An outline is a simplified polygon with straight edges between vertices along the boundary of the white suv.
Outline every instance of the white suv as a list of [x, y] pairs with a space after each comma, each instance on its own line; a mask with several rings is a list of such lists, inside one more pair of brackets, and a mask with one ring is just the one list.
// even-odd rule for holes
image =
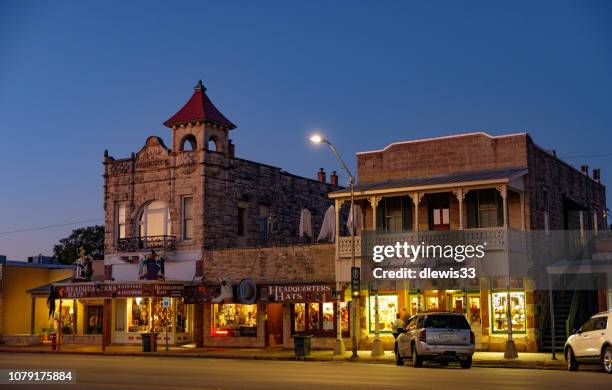
[[606, 312], [602, 312], [594, 315], [587, 321], [573, 334], [567, 340], [564, 348], [568, 371], [576, 371], [580, 363], [589, 364], [602, 364], [606, 372], [612, 374], [612, 310]]
[[403, 365], [404, 359], [411, 359], [413, 367], [421, 367], [424, 360], [432, 360], [437, 361], [443, 365], [447, 365], [451, 361], [459, 361], [461, 368], [468, 369], [472, 366], [472, 358], [475, 348], [475, 339], [468, 322], [463, 314], [448, 312], [437, 312], [416, 315], [408, 320], [406, 328], [397, 338], [395, 351], [397, 365]]

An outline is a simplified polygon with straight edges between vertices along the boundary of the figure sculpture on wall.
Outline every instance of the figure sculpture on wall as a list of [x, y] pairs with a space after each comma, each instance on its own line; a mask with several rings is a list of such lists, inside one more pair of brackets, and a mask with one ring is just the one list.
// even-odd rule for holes
[[231, 283], [228, 278], [222, 277], [219, 279], [220, 285], [219, 290], [219, 294], [213, 298], [212, 297], [211, 303], [227, 303], [233, 301], [233, 288]]
[[143, 256], [139, 263], [139, 272], [138, 270], [139, 279], [154, 280], [165, 280], [165, 258], [161, 256], [158, 256], [154, 249], [148, 256]]
[[84, 248], [80, 246], [79, 253], [79, 257], [75, 263], [77, 265], [76, 272], [76, 276], [75, 281], [91, 281], [93, 273], [93, 259], [89, 256], [87, 256]]

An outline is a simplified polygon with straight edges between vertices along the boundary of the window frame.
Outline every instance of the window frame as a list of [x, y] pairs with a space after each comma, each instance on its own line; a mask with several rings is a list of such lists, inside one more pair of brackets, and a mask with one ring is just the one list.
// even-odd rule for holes
[[[186, 195], [181, 197], [181, 236], [182, 240], [187, 241], [193, 240], [194, 236], [194, 199], [193, 195]], [[186, 202], [188, 199], [191, 203], [191, 213], [190, 211], [191, 216], [188, 218], [186, 214]], [[191, 221], [191, 234], [189, 237], [187, 234], [187, 223]]]
[[[335, 337], [337, 334], [337, 315], [338, 307], [337, 309], [338, 302], [293, 302], [290, 306], [291, 335], [310, 335], [318, 337]], [[333, 305], [334, 318], [333, 319], [333, 329], [327, 330], [323, 330], [323, 316], [321, 315], [323, 311], [323, 304], [330, 303]], [[304, 331], [295, 331], [295, 304], [304, 304]], [[318, 312], [319, 314], [316, 329], [310, 329], [310, 317], [309, 308], [311, 304], [318, 305]], [[347, 324], [347, 330], [342, 332], [343, 337], [349, 337], [351, 327], [350, 323], [351, 319], [349, 314]], [[340, 302], [346, 305], [347, 310], [350, 314], [351, 306], [351, 301]]]

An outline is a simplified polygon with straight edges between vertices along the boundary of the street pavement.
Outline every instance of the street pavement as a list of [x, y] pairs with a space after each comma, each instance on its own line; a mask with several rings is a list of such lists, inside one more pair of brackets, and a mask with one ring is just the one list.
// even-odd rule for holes
[[230, 389], [288, 389], [292, 390], [309, 389], [365, 389], [496, 389], [596, 389], [611, 388], [612, 376], [601, 372], [569, 372], [565, 371], [504, 368], [475, 368], [464, 370], [452, 365], [448, 367], [432, 365], [423, 368], [401, 367], [391, 365], [337, 362], [314, 362], [239, 360], [202, 358], [118, 356], [9, 353], [0, 353], [0, 368], [29, 369], [75, 369], [77, 385], [26, 385], [2, 386], [2, 388], [69, 389]]

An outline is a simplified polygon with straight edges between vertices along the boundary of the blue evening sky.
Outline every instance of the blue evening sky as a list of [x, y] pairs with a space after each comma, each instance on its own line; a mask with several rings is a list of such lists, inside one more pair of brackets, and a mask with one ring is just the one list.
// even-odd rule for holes
[[[239, 127], [231, 132], [238, 156], [279, 166], [293, 173], [313, 177], [318, 168], [339, 169], [330, 152], [308, 144], [310, 129], [321, 128], [354, 168], [354, 152], [380, 148], [394, 141], [480, 130], [498, 134], [527, 130], [541, 146], [556, 150], [560, 156], [612, 153], [612, 1], [558, 1], [515, 2], [299, 1], [260, 2], [114, 1], [1, 1], [0, 6], [0, 131], [3, 139], [0, 157], [0, 232], [103, 217], [102, 157], [105, 148], [118, 159], [140, 149], [148, 135], [162, 136], [169, 145], [170, 131], [161, 124], [187, 101], [197, 80], [202, 78], [215, 105]], [[0, 253], [14, 259], [52, 251], [52, 246], [75, 226], [12, 234], [0, 234]], [[582, 163], [601, 168], [605, 184], [612, 180], [612, 156], [568, 160], [578, 166]]]

